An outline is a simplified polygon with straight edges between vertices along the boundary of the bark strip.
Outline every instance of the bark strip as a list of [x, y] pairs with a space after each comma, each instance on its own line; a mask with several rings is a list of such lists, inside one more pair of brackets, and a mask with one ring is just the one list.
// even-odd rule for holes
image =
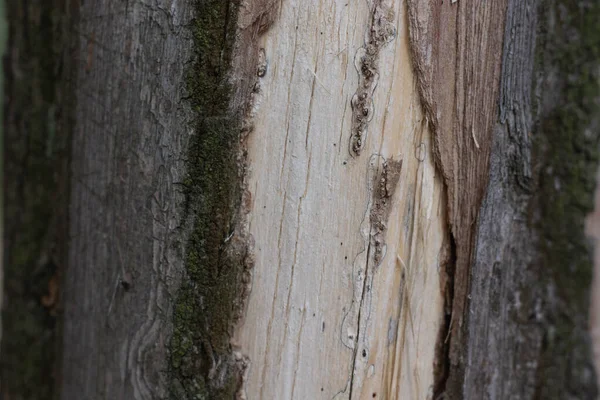
[[455, 259], [445, 270], [449, 276], [448, 299], [451, 303], [451, 318], [448, 327], [450, 331], [444, 340], [449, 343], [450, 373], [459, 372], [464, 368], [463, 339], [467, 315], [470, 269], [477, 216], [488, 180], [489, 160], [498, 97], [502, 44], [507, 0], [491, 2], [475, 1], [444, 2], [416, 0], [409, 0], [408, 5], [410, 28], [410, 38], [418, 84], [425, 113], [433, 133], [436, 163], [444, 178], [447, 194], [448, 220], [453, 240]]
[[[411, 39], [425, 107], [432, 119], [440, 166], [448, 186], [450, 220], [456, 251], [452, 289], [452, 318], [449, 323], [449, 335], [441, 338], [450, 344], [448, 358], [441, 357], [443, 378], [435, 393], [451, 398], [508, 398], [523, 399], [596, 398], [597, 392], [588, 327], [589, 286], [592, 271], [590, 252], [584, 236], [583, 220], [591, 208], [595, 173], [598, 161], [598, 49], [598, 5], [591, 1], [509, 0], [504, 28], [496, 21], [505, 21], [501, 6], [458, 1], [454, 15], [442, 7], [435, 9], [420, 1], [411, 1]], [[460, 58], [449, 66], [440, 64], [438, 48], [451, 49], [449, 61], [466, 48], [460, 34], [466, 18], [461, 13], [468, 9], [475, 18], [496, 18], [488, 25], [473, 25], [474, 33], [487, 30], [487, 43], [482, 37], [480, 62], [465, 69]], [[447, 124], [438, 124], [445, 119], [444, 100], [453, 107], [469, 103], [471, 94], [484, 108], [480, 115], [487, 115], [483, 132], [469, 128], [469, 108], [450, 119], [460, 151], [448, 159], [448, 140], [443, 137]], [[456, 171], [477, 161], [481, 151], [491, 154], [490, 180], [482, 207], [478, 208], [478, 199], [486, 185], [468, 185], [474, 178], [488, 172], [484, 164], [468, 175]], [[498, 61], [497, 53], [488, 52], [490, 41], [504, 46], [499, 93], [493, 86], [497, 74], [477, 76]], [[455, 79], [456, 84], [440, 91], [435, 85], [442, 85]], [[468, 188], [467, 194], [457, 194], [458, 182]], [[493, 89], [481, 92], [476, 89], [485, 82]], [[440, 68], [451, 70], [442, 81]], [[430, 38], [439, 36], [441, 45], [437, 46]], [[462, 315], [464, 322], [462, 329], [456, 325]], [[479, 131], [487, 134], [483, 143]], [[488, 99], [494, 107], [484, 107]], [[500, 31], [504, 32], [504, 39], [497, 37]]]
[[244, 382], [249, 360], [231, 344], [235, 327], [242, 317], [251, 285], [251, 270], [254, 264], [253, 240], [247, 231], [247, 215], [252, 202], [246, 179], [248, 174], [246, 140], [253, 129], [252, 114], [254, 95], [260, 91], [259, 78], [266, 68], [256, 41], [273, 22], [278, 6], [271, 0], [248, 3], [237, 1], [214, 0], [198, 3], [193, 24], [195, 57], [193, 66], [188, 74], [188, 89], [192, 106], [195, 112], [194, 133], [187, 156], [187, 175], [184, 186], [186, 200], [185, 212], [192, 220], [193, 228], [188, 242], [183, 283], [177, 294], [174, 312], [174, 333], [170, 343], [169, 392], [172, 399], [193, 399], [200, 398], [221, 399], [244, 398]]

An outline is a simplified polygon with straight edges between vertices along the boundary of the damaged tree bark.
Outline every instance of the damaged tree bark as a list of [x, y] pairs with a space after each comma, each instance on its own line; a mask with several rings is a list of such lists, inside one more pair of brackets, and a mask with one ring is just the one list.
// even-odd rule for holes
[[[337, 0], [186, 0], [56, 2], [9, 8], [21, 19], [68, 22], [50, 42], [63, 50], [60, 56], [29, 48], [26, 40], [12, 41], [11, 61], [26, 47], [33, 78], [40, 72], [31, 66], [50, 58], [54, 79], [50, 87], [32, 79], [32, 90], [21, 97], [14, 83], [7, 86], [9, 120], [15, 151], [7, 165], [16, 177], [41, 166], [55, 179], [38, 191], [26, 180], [9, 179], [6, 187], [26, 200], [7, 196], [6, 274], [5, 333], [2, 339], [2, 393], [14, 399], [117, 399], [554, 399], [591, 399], [598, 395], [587, 326], [592, 257], [583, 233], [583, 219], [591, 208], [598, 157], [598, 72], [600, 64], [600, 7], [591, 1], [545, 0], [376, 0], [352, 2]], [[13, 343], [28, 347], [37, 331], [57, 351], [45, 360], [42, 346], [35, 346], [20, 365]], [[66, 154], [47, 153], [56, 115]], [[16, 152], [26, 135], [36, 138], [35, 152]], [[24, 123], [27, 95], [41, 111]], [[21, 224], [25, 215], [41, 215], [42, 227]], [[15, 379], [22, 369], [36, 365], [22, 381]], [[26, 248], [16, 239], [32, 232]], [[15, 38], [41, 38], [39, 31]], [[34, 316], [25, 327], [19, 315]], [[20, 77], [13, 61], [12, 83]], [[30, 337], [20, 334], [33, 326]]]
[[[591, 272], [591, 253], [584, 236], [584, 218], [591, 209], [598, 154], [598, 40], [600, 32], [593, 21], [600, 9], [594, 2], [508, 1], [504, 3], [462, 2], [456, 6], [410, 1], [412, 41], [425, 109], [429, 111], [440, 163], [448, 191], [449, 223], [452, 230], [455, 258], [448, 269], [451, 279], [449, 302], [451, 316], [448, 326], [447, 365], [436, 392], [451, 398], [596, 398], [597, 392], [588, 327]], [[491, 157], [487, 193], [480, 209], [480, 194], [488, 178], [488, 153]], [[503, 42], [502, 73], [498, 72], [500, 47]]]

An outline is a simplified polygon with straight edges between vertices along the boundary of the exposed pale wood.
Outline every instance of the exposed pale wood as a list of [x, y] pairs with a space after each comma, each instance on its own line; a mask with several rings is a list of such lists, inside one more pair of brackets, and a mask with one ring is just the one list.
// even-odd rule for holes
[[[254, 238], [255, 258], [252, 289], [244, 322], [237, 331], [235, 343], [251, 363], [246, 381], [246, 394], [249, 399], [373, 398], [426, 398], [432, 394], [435, 348], [443, 316], [439, 266], [447, 230], [441, 178], [434, 168], [430, 133], [422, 114], [409, 50], [406, 7], [403, 1], [352, 2], [284, 0], [276, 22], [261, 40], [269, 69], [261, 80], [253, 131], [248, 140], [250, 175], [249, 187], [253, 201], [248, 227]], [[352, 157], [351, 146], [357, 109], [350, 104], [357, 90], [361, 63], [356, 54], [366, 54], [373, 22], [378, 30], [396, 33], [380, 43], [370, 68], [378, 75], [363, 148], [358, 156]], [[383, 244], [375, 241], [378, 236], [371, 216], [381, 199], [378, 195], [386, 160], [390, 169], [393, 160], [403, 162], [394, 195], [388, 198], [390, 212]], [[381, 262], [377, 263], [376, 248], [383, 250]]]

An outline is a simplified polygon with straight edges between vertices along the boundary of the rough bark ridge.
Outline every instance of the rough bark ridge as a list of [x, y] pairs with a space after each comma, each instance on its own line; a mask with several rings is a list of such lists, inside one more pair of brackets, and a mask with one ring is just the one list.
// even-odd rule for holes
[[449, 354], [452, 371], [458, 371], [464, 367], [464, 358], [461, 350], [465, 325], [471, 258], [477, 216], [488, 179], [488, 170], [493, 124], [495, 123], [501, 60], [497, 55], [501, 53], [506, 4], [506, 0], [490, 2], [476, 1], [443, 2], [422, 0], [408, 0], [410, 38], [423, 106], [434, 136], [436, 163], [443, 175], [446, 186], [449, 224], [452, 233], [455, 259], [446, 268], [449, 278], [448, 290], [452, 317], [449, 322], [449, 335], [440, 339], [449, 341]]
[[3, 330], [0, 360], [0, 397], [14, 399], [52, 399], [56, 395], [58, 372], [60, 325], [60, 280], [66, 264], [69, 142], [72, 119], [72, 86], [69, 79], [73, 63], [71, 42], [72, 24], [76, 17], [76, 10], [68, 0], [34, 0], [6, 2], [9, 25], [9, 52], [6, 59], [6, 84], [4, 90], [6, 117], [4, 121], [4, 158], [5, 233], [3, 237], [3, 266], [5, 277], [2, 314]]
[[184, 183], [186, 202], [185, 212], [194, 222], [187, 248], [184, 283], [178, 292], [174, 313], [174, 333], [170, 343], [169, 380], [169, 396], [173, 399], [227, 399], [244, 397], [244, 382], [248, 361], [231, 343], [235, 327], [242, 317], [251, 284], [251, 270], [254, 264], [252, 238], [247, 232], [247, 214], [251, 206], [251, 195], [247, 187], [247, 162], [246, 140], [253, 129], [252, 122], [254, 95], [261, 90], [257, 80], [266, 67], [260, 57], [261, 52], [256, 43], [259, 36], [267, 30], [276, 15], [277, 7], [274, 0], [249, 2], [213, 0], [197, 3], [196, 16], [193, 26], [195, 59], [188, 76], [188, 89], [195, 116], [194, 134], [188, 152], [187, 176]]

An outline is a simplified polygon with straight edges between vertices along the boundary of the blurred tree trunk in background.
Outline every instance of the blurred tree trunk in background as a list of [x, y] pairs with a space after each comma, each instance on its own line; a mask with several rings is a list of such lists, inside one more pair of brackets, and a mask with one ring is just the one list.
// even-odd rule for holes
[[3, 156], [4, 178], [4, 240], [3, 244], [4, 292], [2, 306], [2, 322], [3, 330], [0, 361], [1, 397], [8, 399], [56, 399], [56, 383], [59, 376], [60, 344], [60, 283], [66, 267], [68, 238], [68, 211], [69, 169], [73, 95], [70, 79], [74, 57], [71, 44], [73, 16], [68, 0], [11, 1], [4, 3], [9, 27], [8, 49], [4, 59], [4, 152]]

